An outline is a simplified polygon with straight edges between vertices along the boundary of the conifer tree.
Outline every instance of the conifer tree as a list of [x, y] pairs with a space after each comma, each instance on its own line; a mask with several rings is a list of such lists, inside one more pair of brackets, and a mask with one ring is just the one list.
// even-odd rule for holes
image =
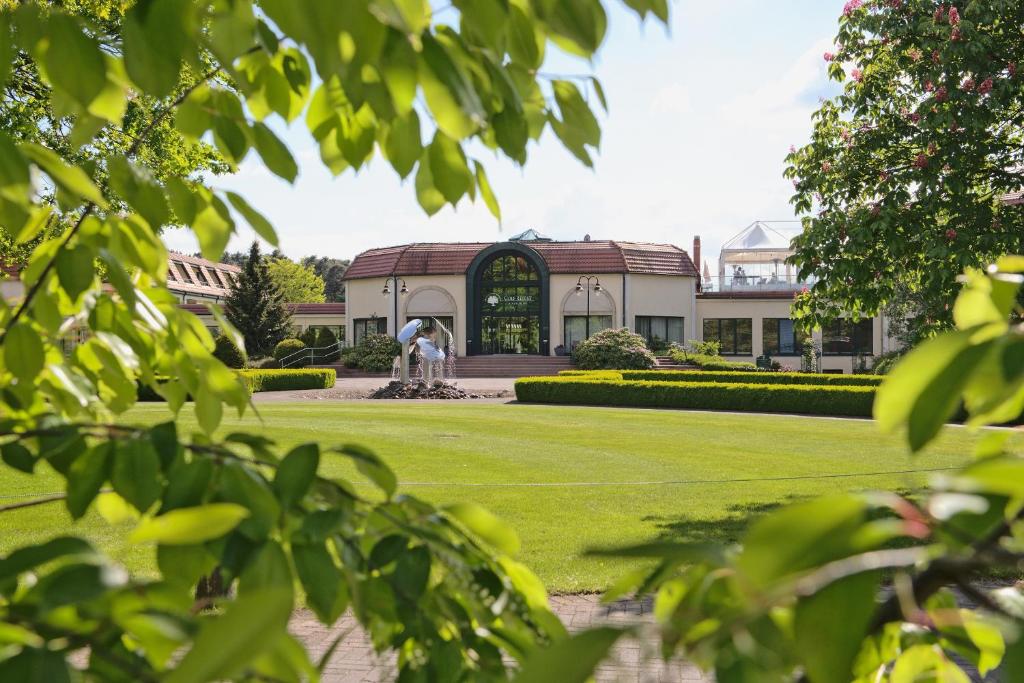
[[260, 252], [258, 242], [254, 241], [240, 273], [236, 277], [229, 295], [225, 301], [225, 315], [244, 337], [248, 355], [255, 357], [266, 355], [281, 341], [290, 335], [291, 317], [285, 304], [283, 295], [270, 276], [266, 262]]

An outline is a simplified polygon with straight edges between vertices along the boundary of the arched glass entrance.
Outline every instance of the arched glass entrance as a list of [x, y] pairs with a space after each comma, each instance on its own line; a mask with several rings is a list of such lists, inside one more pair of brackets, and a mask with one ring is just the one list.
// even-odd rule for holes
[[470, 345], [470, 354], [547, 354], [548, 337], [545, 297], [547, 275], [538, 256], [523, 248], [509, 247], [481, 255], [473, 272], [469, 273], [471, 288], [473, 338]]

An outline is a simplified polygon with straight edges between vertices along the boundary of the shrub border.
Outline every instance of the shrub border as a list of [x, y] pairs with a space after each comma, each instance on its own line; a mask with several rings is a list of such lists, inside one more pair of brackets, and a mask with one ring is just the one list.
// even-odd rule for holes
[[819, 373], [753, 372], [723, 372], [696, 370], [662, 370], [642, 371], [632, 370], [600, 371], [564, 370], [559, 372], [559, 376], [584, 377], [641, 381], [672, 382], [709, 382], [780, 385], [855, 386], [863, 386], [876, 387], [884, 381], [884, 377], [869, 375], [846, 375]]

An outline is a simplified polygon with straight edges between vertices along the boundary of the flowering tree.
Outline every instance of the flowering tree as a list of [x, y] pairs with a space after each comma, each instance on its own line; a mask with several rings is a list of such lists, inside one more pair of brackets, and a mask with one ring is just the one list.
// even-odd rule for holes
[[967, 268], [986, 264], [1002, 253], [1019, 253], [1024, 245], [1024, 213], [1003, 198], [1024, 188], [1021, 144], [1024, 97], [1018, 63], [1024, 64], [1024, 6], [1012, 0], [950, 4], [927, 0], [851, 0], [842, 13], [835, 51], [824, 54], [831, 78], [844, 84], [842, 93], [824, 102], [815, 116], [811, 143], [790, 153], [786, 173], [797, 189], [792, 203], [806, 216], [793, 259], [803, 277], [814, 276], [819, 280], [796, 303], [796, 312], [814, 325], [847, 313], [867, 317], [894, 303], [898, 314], [913, 319], [908, 336], [912, 341], [951, 325], [957, 275]]
[[[95, 508], [107, 519], [136, 520], [131, 543], [152, 545], [158, 573], [150, 577], [130, 577], [83, 538], [61, 534], [0, 557], [0, 681], [70, 681], [72, 653], [83, 652], [85, 680], [188, 682], [233, 679], [286, 681], [318, 679], [319, 669], [285, 629], [301, 585], [307, 605], [326, 624], [350, 607], [378, 647], [396, 650], [403, 679], [501, 679], [509, 658], [528, 662], [541, 646], [566, 639], [535, 576], [513, 559], [517, 538], [483, 509], [461, 504], [442, 509], [396, 493], [395, 475], [369, 449], [305, 443], [286, 452], [258, 434], [218, 432], [225, 407], [244, 413], [250, 400], [241, 379], [211, 355], [215, 343], [206, 327], [166, 290], [167, 253], [158, 233], [167, 224], [192, 229], [205, 257], [217, 260], [241, 219], [272, 245], [278, 241], [271, 225], [245, 198], [186, 176], [197, 163], [169, 169], [153, 142], [166, 133], [186, 152], [233, 167], [252, 154], [287, 182], [296, 179], [298, 164], [266, 120], [291, 123], [301, 116], [332, 173], [361, 168], [379, 152], [403, 179], [415, 172], [415, 192], [426, 213], [479, 196], [496, 216], [500, 212], [483, 167], [464, 151], [471, 139], [523, 165], [530, 144], [548, 128], [587, 165], [601, 135], [587, 97], [602, 98], [596, 79], [545, 77], [538, 72], [548, 44], [589, 59], [603, 42], [608, 18], [601, 0], [454, 0], [260, 0], [65, 0], [0, 2], [0, 112], [18, 111], [25, 74], [31, 75], [44, 115], [23, 126], [0, 118], [0, 227], [16, 245], [44, 237], [28, 254], [21, 300], [0, 303], [0, 452], [4, 465], [29, 473], [52, 467], [64, 480], [61, 494], [11, 503], [0, 510], [62, 503], [76, 520]], [[167, 420], [155, 427], [137, 426], [120, 416], [135, 403], [138, 384], [166, 398]], [[193, 604], [192, 586], [215, 565], [237, 596], [215, 605]], [[373, 492], [320, 472], [326, 458], [349, 460], [375, 488]], [[624, 0], [640, 16], [668, 17], [666, 0]], [[200, 428], [197, 434], [180, 433], [175, 420], [189, 398]], [[88, 338], [66, 356], [62, 338], [77, 330]], [[214, 306], [220, 326], [241, 349], [242, 337]]]

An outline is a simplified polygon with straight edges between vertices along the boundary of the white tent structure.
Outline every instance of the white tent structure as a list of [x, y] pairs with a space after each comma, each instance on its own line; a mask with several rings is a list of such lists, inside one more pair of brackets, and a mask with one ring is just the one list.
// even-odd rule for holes
[[790, 243], [800, 232], [799, 221], [756, 221], [740, 233], [725, 242], [721, 249], [718, 262], [718, 280], [714, 289], [721, 291], [746, 290], [750, 291], [798, 289], [806, 283], [797, 281], [795, 269], [785, 261], [794, 253]]

